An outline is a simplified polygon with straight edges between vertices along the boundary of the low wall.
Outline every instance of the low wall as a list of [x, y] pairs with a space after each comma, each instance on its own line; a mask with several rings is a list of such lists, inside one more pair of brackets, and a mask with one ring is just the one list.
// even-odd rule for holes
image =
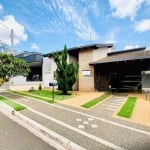
[[26, 84], [16, 85], [10, 85], [9, 88], [10, 90], [21, 91], [27, 91], [32, 89], [36, 90], [40, 89], [39, 88], [40, 83], [43, 89], [43, 85], [42, 82], [32, 82], [34, 83], [28, 82], [30, 83], [27, 82]]

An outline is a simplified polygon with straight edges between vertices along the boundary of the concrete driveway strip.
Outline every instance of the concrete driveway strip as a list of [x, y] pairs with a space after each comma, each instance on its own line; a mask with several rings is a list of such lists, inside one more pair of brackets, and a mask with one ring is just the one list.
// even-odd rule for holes
[[[94, 117], [87, 115], [83, 115], [83, 113], [78, 113], [71, 111], [59, 108], [60, 107], [54, 107], [53, 105], [49, 105], [41, 102], [30, 99], [28, 102], [26, 98], [13, 94], [5, 93], [2, 94], [9, 97], [17, 101], [19, 100], [22, 103], [30, 107], [28, 111], [23, 111], [22, 113], [42, 124], [46, 122], [45, 126], [49, 128], [57, 128], [62, 129], [61, 134], [66, 134], [68, 131], [74, 135], [76, 139], [80, 133], [80, 136], [84, 136], [83, 140], [86, 137], [91, 139], [93, 140], [89, 142], [96, 142], [100, 148], [103, 147], [107, 146], [107, 148], [120, 149], [142, 149], [142, 150], [146, 149], [150, 147], [150, 132], [146, 132], [132, 128], [124, 128], [123, 126], [119, 126], [114, 124], [110, 122], [105, 121], [105, 119], [97, 119], [93, 116]], [[67, 131], [63, 133], [63, 130]], [[83, 142], [80, 143], [83, 144]]]
[[57, 150], [51, 146], [40, 139], [31, 133], [27, 130], [16, 123], [4, 115], [0, 112], [0, 150]]

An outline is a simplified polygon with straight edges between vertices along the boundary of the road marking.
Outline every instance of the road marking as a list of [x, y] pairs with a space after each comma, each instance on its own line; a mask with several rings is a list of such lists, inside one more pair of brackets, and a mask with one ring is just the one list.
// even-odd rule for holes
[[92, 124], [91, 127], [93, 128], [97, 128], [98, 127], [97, 124]]
[[[54, 122], [58, 124], [74, 131], [87, 137], [100, 143], [107, 146], [112, 148], [116, 150], [125, 150], [125, 149], [117, 145], [102, 139], [98, 137], [88, 133], [77, 128], [63, 122], [52, 117], [46, 115], [42, 113], [35, 110], [32, 110], [34, 109], [28, 107], [28, 110], [32, 111], [32, 112], [37, 114], [45, 118]], [[84, 128], [84, 125], [80, 125], [77, 127]], [[96, 127], [95, 124], [94, 127]]]
[[83, 129], [86, 127], [83, 125], [78, 125], [78, 128]]
[[[136, 128], [125, 125], [111, 121], [108, 120], [103, 118], [98, 117], [91, 115], [81, 112], [71, 109], [65, 107], [59, 106], [55, 104], [51, 104], [50, 106], [58, 108], [72, 112], [82, 115], [87, 117], [97, 119], [95, 120], [100, 120], [100, 121], [115, 125], [116, 126], [117, 126], [130, 130], [144, 134], [149, 135], [150, 135], [150, 132], [148, 131], [141, 130]], [[42, 101], [38, 101], [38, 102], [46, 104], [49, 104], [46, 102]], [[24, 104], [20, 103], [22, 105], [23, 105], [28, 108], [28, 106]], [[27, 97], [25, 96], [21, 96], [25, 98]], [[15, 101], [17, 100], [14, 100], [10, 98], [11, 100]], [[13, 93], [9, 92], [7, 93], [11, 93], [11, 94]], [[15, 94], [18, 95], [20, 94]], [[33, 99], [35, 98], [30, 98]], [[3, 97], [5, 97], [4, 95]]]
[[91, 118], [88, 118], [88, 121], [93, 121], [95, 119]]
[[79, 122], [83, 120], [81, 118], [77, 118], [76, 121]]
[[83, 124], [89, 124], [89, 122], [88, 121], [84, 121]]
[[122, 104], [118, 103], [106, 102], [107, 104], [114, 105], [118, 106]]
[[[59, 144], [58, 142], [53, 139], [48, 137], [35, 129], [36, 128], [30, 127], [32, 126], [26, 123], [22, 120], [16, 117], [9, 113], [10, 112], [6, 109], [3, 109], [3, 107], [0, 107], [0, 112], [7, 117], [16, 123], [20, 126], [24, 127], [25, 128], [35, 136], [39, 138], [43, 141], [50, 145], [51, 146], [57, 149], [63, 150], [67, 150], [64, 146]], [[9, 132], [5, 132], [5, 135], [9, 134], [7, 133]], [[55, 132], [48, 130], [53, 133]]]
[[107, 106], [108, 107], [112, 107], [117, 108], [119, 107], [107, 104], [101, 104]]
[[66, 110], [72, 112], [85, 116], [96, 119], [97, 120], [99, 120], [103, 122], [107, 122], [107, 123], [111, 124], [124, 128], [137, 132], [148, 135], [150, 135], [150, 132], [148, 131], [141, 130], [136, 128], [125, 125], [111, 121], [107, 120], [108, 119], [101, 118], [91, 115], [81, 112], [67, 108], [53, 104], [50, 106], [54, 106], [54, 107]]

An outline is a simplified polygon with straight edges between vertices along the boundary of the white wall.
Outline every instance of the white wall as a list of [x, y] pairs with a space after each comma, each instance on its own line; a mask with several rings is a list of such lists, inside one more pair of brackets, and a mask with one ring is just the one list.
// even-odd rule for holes
[[43, 77], [42, 75], [43, 86], [45, 87], [49, 87], [49, 84], [51, 76], [51, 62], [50, 58], [46, 57], [43, 57], [43, 64], [42, 71]]
[[18, 75], [19, 76], [16, 76], [10, 79], [9, 84], [12, 85], [17, 85], [26, 84], [26, 77]]
[[56, 80], [54, 78], [54, 71], [56, 71], [57, 66], [56, 65], [53, 58], [51, 57], [52, 58], [46, 57], [44, 57], [43, 60], [43, 86], [45, 87], [49, 87], [49, 83], [52, 82], [56, 82]]
[[105, 57], [106, 57], [108, 52], [111, 52], [112, 49], [110, 48], [101, 48], [93, 50], [93, 61], [96, 61], [101, 59]]
[[26, 77], [21, 76], [17, 75], [19, 76], [16, 76], [10, 79], [9, 84], [9, 89], [12, 90], [23, 91], [27, 91], [31, 89], [32, 88], [36, 90], [38, 89], [40, 84], [42, 85], [43, 88], [43, 86], [42, 82], [38, 81], [40, 82], [37, 81], [29, 82], [26, 81]]

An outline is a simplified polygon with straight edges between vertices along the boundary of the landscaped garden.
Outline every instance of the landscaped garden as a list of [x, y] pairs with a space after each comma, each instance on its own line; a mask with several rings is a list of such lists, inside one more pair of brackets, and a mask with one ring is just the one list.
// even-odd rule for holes
[[14, 102], [11, 100], [2, 96], [0, 96], [0, 102], [2, 102], [12, 107], [14, 110], [19, 111], [26, 109], [27, 108], [23, 106], [15, 102]]
[[60, 91], [54, 91], [54, 102], [53, 100], [53, 91], [47, 90], [35, 90], [31, 91], [26, 91], [22, 92], [16, 91], [12, 91], [14, 92], [21, 95], [26, 96], [27, 96], [41, 100], [42, 100], [49, 103], [53, 103], [57, 101], [65, 100], [70, 98], [74, 96], [74, 95], [71, 94], [71, 93], [67, 95], [63, 95]]
[[137, 97], [128, 97], [127, 101], [125, 103], [120, 110], [117, 115], [123, 117], [130, 118], [134, 109], [135, 104], [137, 99]]

